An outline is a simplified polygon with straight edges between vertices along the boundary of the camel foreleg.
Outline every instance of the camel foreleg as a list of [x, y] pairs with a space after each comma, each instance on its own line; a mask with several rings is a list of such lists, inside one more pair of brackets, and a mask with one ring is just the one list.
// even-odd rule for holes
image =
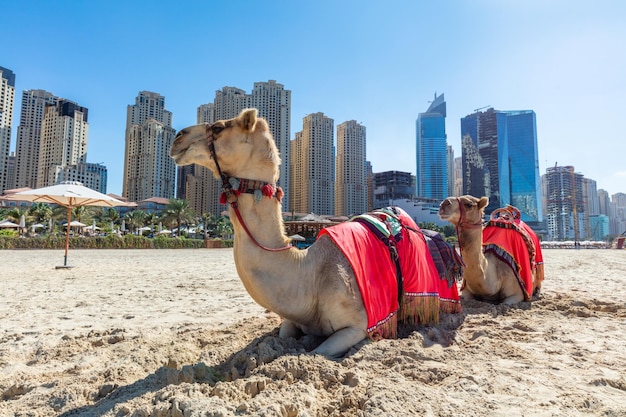
[[343, 354], [352, 347], [367, 337], [367, 333], [363, 329], [355, 327], [347, 327], [337, 331], [330, 336], [311, 353], [324, 355], [330, 357], [336, 357]]
[[283, 339], [288, 338], [299, 338], [303, 333], [301, 329], [295, 324], [291, 320], [283, 319], [279, 329], [279, 338]]

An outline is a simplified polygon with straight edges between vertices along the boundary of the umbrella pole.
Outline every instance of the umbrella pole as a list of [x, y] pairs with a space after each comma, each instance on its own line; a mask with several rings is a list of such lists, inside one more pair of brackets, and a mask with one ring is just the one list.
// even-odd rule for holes
[[65, 251], [64, 262], [64, 266], [67, 266], [67, 260], [69, 245], [69, 240], [71, 228], [70, 224], [71, 220], [71, 208], [69, 205], [67, 208], [67, 225], [66, 234]]

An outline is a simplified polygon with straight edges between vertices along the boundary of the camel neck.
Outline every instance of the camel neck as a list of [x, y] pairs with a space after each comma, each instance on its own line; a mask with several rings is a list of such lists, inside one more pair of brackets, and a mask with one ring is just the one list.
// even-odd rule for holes
[[472, 228], [470, 229], [463, 229], [459, 230], [458, 235], [459, 247], [460, 247], [462, 256], [467, 266], [466, 269], [471, 269], [472, 265], [478, 265], [478, 262], [474, 262], [471, 260], [479, 260], [483, 256], [482, 247], [482, 228]]
[[264, 196], [260, 199], [254, 194], [240, 195], [235, 203], [231, 205], [229, 210], [231, 221], [233, 224], [236, 238], [235, 243], [241, 242], [250, 243], [263, 250], [270, 251], [283, 250], [289, 246], [287, 237], [285, 235], [280, 202], [273, 196]]

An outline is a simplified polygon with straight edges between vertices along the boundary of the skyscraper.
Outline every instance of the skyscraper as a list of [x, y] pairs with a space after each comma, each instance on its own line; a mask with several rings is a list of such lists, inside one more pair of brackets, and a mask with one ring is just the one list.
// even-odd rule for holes
[[447, 183], [447, 196], [456, 196], [455, 191], [456, 179], [457, 169], [456, 171], [455, 155], [454, 150], [452, 146], [448, 145], [447, 148], [447, 176], [448, 174]]
[[516, 206], [522, 213], [522, 219], [527, 222], [542, 222], [541, 189], [539, 171], [535, 112], [531, 110], [513, 111], [498, 111], [490, 108], [483, 112], [478, 111], [461, 119], [463, 194], [478, 196], [488, 196], [490, 201], [486, 210], [487, 214], [500, 207], [510, 204]]
[[574, 173], [574, 167], [570, 166], [559, 167], [559, 166], [547, 168], [544, 180], [546, 192], [546, 222], [550, 240], [574, 239], [578, 240], [585, 235], [584, 230], [585, 230], [584, 223], [586, 206], [584, 203], [583, 180], [584, 181], [582, 174]]
[[435, 92], [435, 98], [426, 112], [419, 114], [416, 123], [416, 196], [421, 197], [432, 198], [442, 200], [448, 197], [448, 173], [447, 140], [445, 127], [446, 105], [443, 94], [437, 96]]
[[142, 90], [136, 98], [134, 105], [129, 105], [127, 111], [126, 138], [124, 164], [123, 196], [130, 201], [139, 201], [154, 197], [175, 198], [175, 189], [176, 167], [174, 162], [168, 155], [175, 136], [175, 131], [172, 127], [172, 113], [165, 108], [165, 98], [157, 93]]
[[359, 214], [367, 211], [368, 203], [367, 196], [366, 149], [366, 128], [355, 121], [351, 120], [338, 125], [337, 132], [336, 176], [335, 185], [335, 215], [350, 215]]
[[44, 90], [25, 90], [22, 94], [22, 100], [20, 118], [20, 123], [17, 129], [15, 172], [15, 188], [27, 187], [36, 188], [37, 184], [40, 145], [41, 141], [42, 125], [46, 106], [55, 104], [58, 99], [51, 93]]
[[[279, 179], [277, 183], [284, 190], [283, 206], [287, 206], [289, 200], [290, 188], [289, 169], [291, 124], [290, 120], [291, 112], [291, 91], [285, 89], [283, 85], [273, 80], [266, 82], [255, 82], [253, 90], [251, 94], [251, 101], [252, 107], [257, 108], [259, 112], [259, 116], [267, 120], [273, 137], [281, 158], [282, 162], [279, 168]], [[282, 208], [288, 211], [288, 206]]]
[[15, 83], [15, 74], [10, 70], [0, 66], [0, 194], [6, 189], [12, 188], [13, 184], [8, 184], [8, 180], [9, 156], [11, 137], [13, 111], [14, 109]]
[[335, 163], [334, 152], [334, 123], [333, 119], [326, 117], [322, 112], [307, 115], [303, 119], [303, 130], [296, 133], [295, 138], [292, 142], [292, 151], [289, 165], [291, 172], [291, 193], [290, 206], [292, 211], [325, 215], [334, 214]]
[[55, 104], [46, 105], [41, 127], [41, 140], [39, 150], [37, 188], [54, 185], [66, 179], [67, 167], [86, 163], [88, 136], [88, 109], [66, 99], [58, 99]]

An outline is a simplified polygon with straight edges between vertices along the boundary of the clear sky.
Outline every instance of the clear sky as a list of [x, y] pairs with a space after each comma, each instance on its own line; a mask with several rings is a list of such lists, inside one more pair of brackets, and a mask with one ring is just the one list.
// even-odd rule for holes
[[5, 1], [0, 8], [0, 64], [16, 74], [16, 104], [11, 148], [13, 152], [23, 90], [43, 89], [89, 108], [88, 162], [106, 164], [109, 176], [107, 192], [121, 194], [122, 186], [126, 111], [141, 90], [163, 94], [177, 130], [195, 123], [198, 105], [213, 102], [216, 90], [229, 85], [251, 92], [254, 83], [275, 80], [292, 91], [291, 138], [302, 129], [302, 117], [320, 111], [337, 124], [354, 119], [367, 127], [367, 156], [375, 172], [397, 170], [415, 173], [415, 122], [419, 113], [426, 111], [435, 93], [444, 93], [447, 104], [446, 132], [457, 157], [461, 155], [460, 119], [487, 105], [499, 110], [532, 110], [536, 111], [540, 175], [548, 166], [569, 165], [610, 193], [626, 192], [626, 1], [528, 0], [371, 1], [367, 0], [187, 1], [106, 0]]

